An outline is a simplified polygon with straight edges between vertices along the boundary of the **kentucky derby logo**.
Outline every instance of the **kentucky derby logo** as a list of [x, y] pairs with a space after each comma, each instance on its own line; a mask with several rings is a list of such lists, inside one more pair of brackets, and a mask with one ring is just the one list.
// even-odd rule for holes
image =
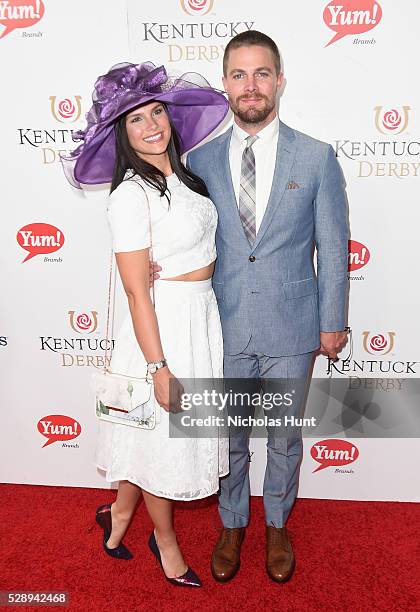
[[0, 24], [4, 26], [5, 29], [0, 34], [1, 39], [16, 29], [28, 28], [41, 20], [44, 14], [45, 8], [42, 0], [33, 0], [32, 2], [23, 0], [0, 0]]
[[382, 334], [377, 334], [373, 335], [368, 330], [363, 333], [363, 344], [364, 350], [370, 354], [375, 355], [385, 355], [391, 352], [392, 348], [393, 350], [394, 342], [395, 332], [387, 332], [386, 335]]
[[[368, 378], [376, 377], [381, 380], [384, 374], [390, 374], [401, 379], [401, 375], [405, 375], [404, 378], [419, 375], [420, 367], [420, 361], [416, 360], [408, 360], [404, 361], [392, 359], [392, 353], [395, 342], [396, 332], [392, 331], [377, 333], [373, 333], [369, 331], [362, 332], [363, 348], [367, 355], [355, 358], [351, 355], [342, 359], [341, 355], [337, 362], [328, 358], [327, 374], [337, 374], [350, 377], [355, 380], [364, 375]], [[384, 390], [383, 386], [376, 386], [375, 388]], [[393, 390], [399, 390], [394, 385]]]
[[411, 107], [407, 106], [403, 106], [401, 110], [402, 112], [395, 108], [383, 110], [383, 106], [375, 106], [375, 125], [378, 131], [384, 134], [391, 134], [396, 135], [405, 131], [408, 124], [408, 113]]
[[86, 313], [82, 313], [77, 315], [75, 311], [69, 311], [70, 319], [69, 318], [71, 328], [78, 333], [92, 333], [96, 330], [97, 326], [97, 311], [92, 310], [90, 315]]
[[77, 121], [81, 114], [81, 96], [77, 95], [72, 98], [74, 99], [66, 98], [57, 100], [56, 96], [50, 96], [51, 110], [53, 117], [58, 121], [64, 123], [73, 123]]
[[181, 6], [184, 11], [185, 12], [190, 15], [205, 15], [209, 13], [213, 8], [214, 0], [180, 0]]
[[382, 9], [378, 2], [374, 0], [333, 0], [328, 3], [323, 12], [323, 19], [328, 28], [336, 33], [326, 46], [328, 46], [346, 36], [360, 34], [368, 31], [377, 26], [382, 17]]

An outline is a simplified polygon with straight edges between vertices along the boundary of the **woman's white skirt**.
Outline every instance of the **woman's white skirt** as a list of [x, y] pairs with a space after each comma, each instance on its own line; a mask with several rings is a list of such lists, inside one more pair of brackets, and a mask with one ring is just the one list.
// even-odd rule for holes
[[[96, 466], [106, 472], [106, 481], [127, 480], [158, 496], [176, 500], [192, 500], [206, 497], [219, 491], [219, 477], [228, 474], [228, 438], [221, 436], [209, 438], [201, 437], [169, 438], [169, 414], [160, 407], [160, 421], [152, 431], [101, 421], [96, 452]], [[217, 304], [210, 280], [189, 282], [160, 280], [155, 282], [155, 304], [163, 350], [171, 372], [178, 378], [223, 378], [223, 349], [221, 327]], [[146, 362], [135, 337], [130, 314], [128, 315], [116, 340], [116, 346], [112, 356], [111, 367], [112, 371], [140, 377], [145, 377]]]

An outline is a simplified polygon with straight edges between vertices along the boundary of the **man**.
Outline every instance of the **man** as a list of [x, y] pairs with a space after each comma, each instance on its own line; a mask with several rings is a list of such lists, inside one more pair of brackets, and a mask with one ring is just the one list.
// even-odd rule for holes
[[[234, 117], [233, 128], [188, 155], [188, 166], [204, 179], [219, 216], [216, 240], [218, 257], [213, 282], [221, 317], [224, 342], [224, 376], [229, 379], [308, 378], [314, 354], [318, 349], [334, 360], [346, 341], [345, 322], [347, 283], [348, 232], [346, 203], [342, 174], [331, 146], [291, 129], [277, 118], [276, 98], [283, 81], [279, 51], [272, 38], [256, 31], [248, 31], [235, 36], [226, 47], [223, 65], [223, 82]], [[282, 583], [291, 577], [295, 564], [294, 555], [285, 524], [297, 494], [299, 469], [302, 451], [301, 436], [287, 438], [276, 434], [275, 428], [268, 428], [267, 463], [263, 490], [266, 527], [266, 571], [273, 580]], [[219, 511], [224, 526], [213, 553], [211, 568], [215, 579], [224, 583], [233, 578], [239, 568], [241, 547], [249, 516], [248, 435], [232, 435], [230, 442], [230, 474], [221, 480]], [[313, 246], [317, 251], [317, 277], [313, 265]]]

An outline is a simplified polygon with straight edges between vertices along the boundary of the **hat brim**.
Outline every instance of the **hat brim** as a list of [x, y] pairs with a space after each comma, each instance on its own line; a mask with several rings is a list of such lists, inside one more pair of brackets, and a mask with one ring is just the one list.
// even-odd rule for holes
[[173, 124], [179, 137], [182, 153], [189, 151], [213, 132], [221, 123], [228, 113], [229, 105], [224, 95], [220, 92], [209, 88], [194, 87], [164, 92], [139, 95], [136, 91], [126, 96], [118, 108], [97, 131], [93, 139], [84, 145], [74, 165], [74, 177], [78, 183], [91, 185], [111, 182], [115, 166], [116, 151], [114, 126], [117, 119], [125, 113], [139, 106], [156, 100], [165, 103]]

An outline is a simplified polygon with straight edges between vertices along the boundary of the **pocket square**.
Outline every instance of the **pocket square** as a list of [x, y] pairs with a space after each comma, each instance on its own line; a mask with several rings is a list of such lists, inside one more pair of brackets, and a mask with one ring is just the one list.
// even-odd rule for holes
[[287, 185], [287, 189], [299, 189], [299, 184], [293, 181], [290, 181]]

